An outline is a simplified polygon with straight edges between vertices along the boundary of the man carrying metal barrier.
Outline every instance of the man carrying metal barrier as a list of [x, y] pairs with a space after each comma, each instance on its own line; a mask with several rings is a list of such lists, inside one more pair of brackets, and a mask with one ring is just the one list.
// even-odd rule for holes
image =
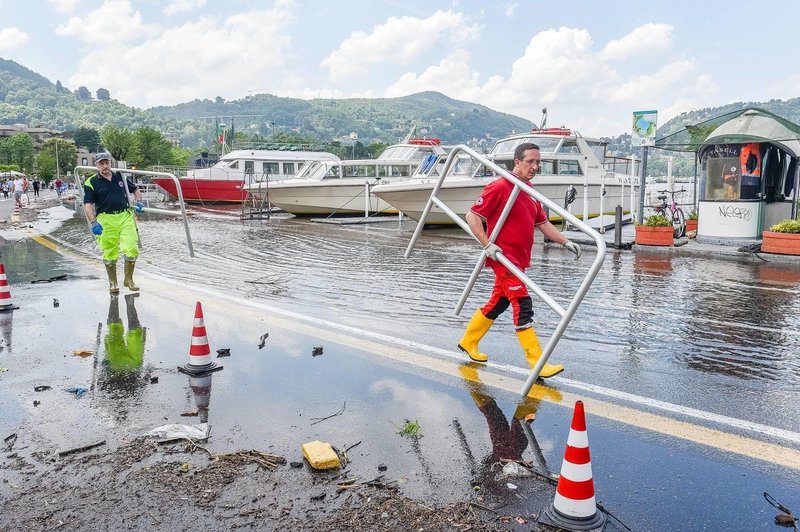
[[[547, 239], [559, 243], [579, 258], [581, 253], [580, 247], [568, 239], [548, 221], [542, 205], [527, 194], [519, 194], [494, 244], [489, 242], [489, 237], [498, 221], [515, 185], [502, 177], [488, 184], [465, 217], [472, 232], [483, 247], [487, 259], [486, 264], [495, 272], [495, 282], [489, 301], [475, 312], [457, 346], [476, 362], [486, 362], [489, 356], [480, 352], [478, 346], [479, 342], [492, 326], [495, 319], [511, 305], [518, 339], [532, 369], [541, 356], [542, 350], [532, 322], [533, 315], [532, 301], [528, 293], [526, 285], [496, 259], [497, 253], [501, 253], [523, 272], [530, 264], [534, 235], [534, 228], [538, 228]], [[512, 173], [528, 185], [538, 171], [540, 163], [540, 151], [538, 145], [531, 143], [522, 143], [515, 149]], [[556, 375], [564, 370], [563, 365], [545, 364], [539, 377], [546, 378]]]
[[111, 156], [106, 152], [99, 152], [95, 159], [98, 173], [87, 179], [84, 184], [84, 207], [87, 218], [91, 225], [91, 231], [96, 237], [98, 246], [102, 253], [109, 281], [109, 290], [113, 295], [119, 292], [117, 277], [117, 261], [120, 251], [125, 256], [124, 269], [124, 284], [130, 291], [138, 291], [139, 287], [134, 284], [133, 275], [136, 260], [139, 254], [138, 245], [138, 232], [135, 219], [128, 202], [128, 194], [125, 189], [126, 184], [129, 192], [133, 194], [136, 202], [134, 208], [137, 213], [141, 212], [144, 206], [141, 200], [141, 192], [132, 181], [123, 178], [120, 172], [111, 172]]

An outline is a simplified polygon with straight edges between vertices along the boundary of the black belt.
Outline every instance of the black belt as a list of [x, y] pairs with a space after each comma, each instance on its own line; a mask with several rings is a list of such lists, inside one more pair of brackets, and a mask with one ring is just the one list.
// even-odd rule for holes
[[125, 209], [124, 209], [116, 211], [102, 212], [98, 214], [110, 214], [110, 215], [122, 213], [127, 211], [129, 209], [127, 208]]

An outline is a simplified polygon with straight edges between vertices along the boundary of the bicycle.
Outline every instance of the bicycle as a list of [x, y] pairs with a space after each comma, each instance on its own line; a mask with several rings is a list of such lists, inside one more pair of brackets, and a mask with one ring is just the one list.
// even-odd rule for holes
[[[686, 227], [686, 219], [684, 213], [677, 203], [675, 199], [676, 194], [685, 192], [687, 190], [683, 188], [679, 190], [663, 190], [657, 191], [662, 194], [656, 197], [663, 203], [653, 206], [657, 215], [661, 215], [672, 220], [673, 224], [675, 239], [684, 235]], [[666, 200], [667, 198], [666, 194], [670, 194], [672, 199], [669, 205]]]

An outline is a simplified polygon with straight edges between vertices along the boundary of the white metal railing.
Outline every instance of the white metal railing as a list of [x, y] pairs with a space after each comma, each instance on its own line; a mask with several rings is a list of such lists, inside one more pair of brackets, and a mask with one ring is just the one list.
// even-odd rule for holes
[[[521, 191], [536, 199], [546, 207], [560, 215], [569, 223], [593, 239], [597, 248], [597, 253], [592, 264], [578, 289], [565, 309], [501, 253], [497, 253], [497, 259], [560, 317], [559, 321], [552, 335], [543, 349], [540, 358], [526, 381], [521, 396], [527, 396], [553, 351], [602, 266], [606, 253], [606, 244], [604, 238], [596, 231], [542, 194], [503, 168], [497, 165], [487, 158], [464, 145], [458, 145], [449, 154], [441, 175], [432, 192], [405, 253], [405, 258], [409, 257], [424, 227], [427, 218], [434, 204], [467, 233], [475, 238], [467, 223], [451, 209], [439, 198], [438, 194], [458, 152], [465, 152], [475, 160], [479, 161], [498, 175], [512, 182], [515, 186], [489, 238], [489, 243], [494, 243], [508, 216], [513, 205]], [[482, 253], [455, 308], [456, 316], [460, 313], [485, 263], [486, 256]]]
[[[113, 171], [137, 175], [163, 177], [171, 178], [175, 183], [180, 206], [180, 213], [175, 211], [145, 207], [143, 211], [171, 215], [182, 215], [190, 257], [194, 258], [194, 253], [184, 200], [180, 183], [178, 179], [174, 174], [163, 172], [137, 170], [133, 170], [125, 168], [112, 168]], [[82, 173], [97, 173], [97, 168], [90, 166], [77, 166], [74, 170], [74, 181], [79, 191], [84, 187], [80, 177]], [[127, 185], [124, 188], [128, 197], [129, 206], [135, 204]], [[79, 192], [76, 196], [76, 205], [83, 205], [83, 196]]]

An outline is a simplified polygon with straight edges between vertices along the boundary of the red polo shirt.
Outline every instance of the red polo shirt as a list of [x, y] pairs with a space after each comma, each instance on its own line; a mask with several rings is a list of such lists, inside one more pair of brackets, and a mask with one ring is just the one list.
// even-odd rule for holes
[[[539, 202], [521, 190], [495, 242], [501, 248], [504, 255], [517, 267], [524, 271], [530, 264], [532, 247], [534, 240], [534, 227], [548, 221], [544, 210]], [[486, 186], [470, 210], [484, 219], [487, 224], [487, 236], [491, 234], [514, 188], [514, 184], [503, 178], [499, 178]], [[487, 265], [493, 267], [500, 264], [491, 259], [487, 259]]]

